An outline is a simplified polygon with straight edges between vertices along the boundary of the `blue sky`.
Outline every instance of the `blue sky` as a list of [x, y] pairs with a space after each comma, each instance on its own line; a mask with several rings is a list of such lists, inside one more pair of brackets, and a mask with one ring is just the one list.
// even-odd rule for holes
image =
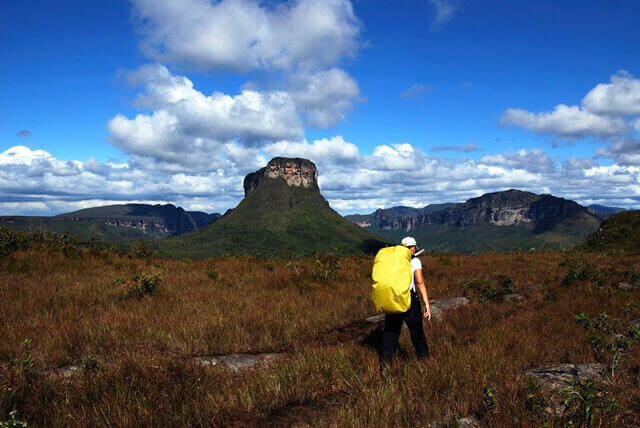
[[640, 55], [640, 4], [636, 1], [503, 1], [437, 0], [412, 1], [348, 0], [265, 2], [246, 0], [186, 0], [182, 2], [136, 0], [128, 1], [5, 2], [2, 7], [0, 53], [5, 60], [0, 72], [6, 100], [0, 104], [0, 214], [50, 214], [87, 206], [126, 201], [169, 202], [195, 209], [220, 212], [235, 205], [242, 197], [242, 177], [276, 155], [307, 156], [319, 164], [322, 191], [340, 213], [367, 212], [379, 207], [401, 204], [416, 205], [461, 200], [484, 193], [513, 187], [567, 197], [583, 202], [636, 207], [640, 196]]

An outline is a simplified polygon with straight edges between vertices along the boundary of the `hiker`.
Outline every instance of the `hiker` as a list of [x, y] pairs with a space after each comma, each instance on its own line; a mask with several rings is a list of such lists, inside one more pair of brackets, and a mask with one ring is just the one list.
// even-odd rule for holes
[[[417, 241], [412, 237], [405, 237], [401, 242], [402, 245], [408, 248], [411, 252], [412, 257], [411, 262], [412, 280], [410, 285], [411, 301], [410, 307], [406, 312], [396, 313], [389, 313], [385, 315], [385, 322], [381, 340], [381, 365], [385, 366], [389, 364], [397, 349], [403, 322], [407, 325], [418, 359], [426, 359], [429, 355], [429, 350], [424, 331], [422, 318], [429, 320], [431, 319], [431, 312], [422, 270], [422, 264], [418, 256], [424, 252], [424, 250], [417, 251]], [[421, 306], [418, 297], [419, 292], [424, 304], [424, 310], [421, 312]]]

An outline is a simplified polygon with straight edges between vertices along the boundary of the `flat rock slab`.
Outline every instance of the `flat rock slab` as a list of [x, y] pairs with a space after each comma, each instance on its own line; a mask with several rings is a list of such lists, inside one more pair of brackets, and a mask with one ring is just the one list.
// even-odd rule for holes
[[618, 283], [617, 288], [621, 290], [633, 290], [635, 287], [632, 285], [627, 283], [621, 282], [622, 283]]
[[443, 422], [436, 422], [429, 425], [430, 428], [446, 428], [450, 427], [471, 428], [476, 428], [482, 426], [481, 422], [474, 416], [467, 416], [453, 421]]
[[526, 371], [524, 375], [538, 380], [554, 388], [559, 388], [567, 386], [574, 380], [581, 382], [589, 380], [598, 382], [607, 371], [607, 366], [599, 363], [590, 363], [588, 364], [562, 364], [554, 366], [534, 369]]
[[366, 321], [372, 323], [379, 323], [384, 322], [385, 318], [385, 314], [381, 314], [372, 316], [366, 318]]
[[221, 366], [235, 372], [245, 369], [268, 365], [272, 363], [283, 356], [283, 354], [274, 353], [254, 354], [240, 354], [234, 354], [215, 356], [204, 356], [192, 358], [192, 361], [196, 364], [207, 367], [216, 366]]
[[509, 294], [505, 295], [504, 300], [506, 301], [519, 302], [525, 300], [525, 299], [522, 295], [513, 293], [511, 294]]
[[518, 290], [518, 294], [525, 296], [529, 296], [533, 294], [542, 288], [542, 284], [532, 284], [528, 286], [527, 286], [522, 289]]
[[440, 319], [444, 313], [446, 311], [459, 308], [467, 305], [471, 302], [468, 298], [464, 297], [453, 297], [444, 299], [434, 300], [430, 302], [431, 313], [433, 319]]
[[67, 379], [80, 374], [82, 370], [79, 366], [72, 365], [60, 368], [46, 370], [42, 372], [45, 375], [52, 377], [52, 378]]

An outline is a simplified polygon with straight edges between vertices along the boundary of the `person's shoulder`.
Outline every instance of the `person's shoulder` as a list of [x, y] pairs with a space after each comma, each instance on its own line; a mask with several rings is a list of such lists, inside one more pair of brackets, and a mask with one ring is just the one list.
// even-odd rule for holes
[[420, 259], [417, 257], [415, 257], [411, 259], [411, 263], [415, 270], [416, 269], [420, 269], [422, 268], [422, 264]]

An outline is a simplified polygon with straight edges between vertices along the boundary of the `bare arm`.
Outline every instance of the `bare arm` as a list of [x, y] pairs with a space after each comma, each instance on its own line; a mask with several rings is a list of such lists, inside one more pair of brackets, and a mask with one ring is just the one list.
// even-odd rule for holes
[[431, 315], [430, 306], [428, 298], [426, 286], [424, 280], [423, 273], [422, 269], [417, 269], [414, 273], [415, 284], [424, 304], [424, 316], [427, 320], [431, 320]]

